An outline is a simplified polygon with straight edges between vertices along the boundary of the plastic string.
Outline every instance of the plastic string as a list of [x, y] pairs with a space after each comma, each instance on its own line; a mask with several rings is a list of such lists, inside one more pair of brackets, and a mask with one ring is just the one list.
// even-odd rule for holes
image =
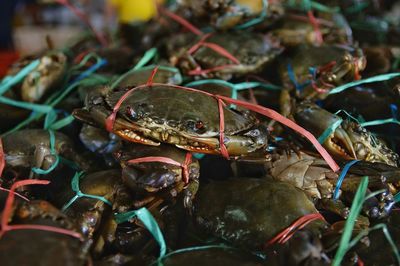
[[80, 189], [79, 182], [80, 178], [82, 177], [84, 173], [82, 172], [76, 172], [74, 176], [71, 181], [71, 186], [72, 190], [77, 194], [72, 198], [62, 207], [62, 211], [65, 212], [65, 210], [69, 208], [76, 200], [82, 197], [84, 197], [99, 200], [103, 202], [112, 207], [112, 203], [105, 198], [101, 196], [93, 195], [82, 193]]
[[323, 37], [321, 32], [320, 29], [318, 22], [314, 16], [313, 12], [310, 9], [307, 13], [308, 16], [311, 24], [313, 26], [316, 37], [316, 40], [317, 44], [321, 45], [323, 42]]
[[310, 213], [312, 214], [307, 214], [295, 220], [290, 226], [286, 228], [266, 243], [265, 248], [266, 248], [276, 243], [283, 244], [287, 242], [297, 231], [303, 228], [312, 221], [319, 220], [325, 221], [324, 217], [319, 213]]
[[157, 222], [148, 210], [144, 207], [137, 210], [130, 211], [125, 213], [116, 214], [115, 216], [116, 220], [117, 223], [121, 223], [126, 222], [136, 217], [139, 219], [156, 240], [160, 247], [160, 253], [159, 257], [161, 258], [165, 256], [166, 252], [166, 244], [162, 233], [157, 223]]
[[163, 260], [173, 255], [187, 252], [203, 250], [211, 249], [216, 248], [225, 249], [236, 250], [236, 248], [227, 246], [225, 245], [207, 245], [205, 246], [199, 246], [184, 248], [176, 250], [173, 251], [168, 253], [163, 256], [158, 258], [158, 259], [154, 264], [158, 263], [157, 264], [158, 266], [162, 266], [163, 264], [162, 260]]
[[158, 5], [159, 12], [169, 17], [180, 24], [193, 33], [200, 36], [201, 35], [205, 34], [195, 26], [185, 19], [170, 11]]
[[358, 188], [354, 198], [352, 204], [349, 215], [345, 224], [343, 232], [340, 241], [339, 245], [332, 263], [333, 266], [340, 266], [343, 259], [347, 251], [348, 251], [353, 229], [357, 218], [361, 211], [364, 201], [366, 193], [368, 186], [368, 177], [364, 176]]
[[[15, 193], [9, 193], [5, 204], [1, 218], [1, 223], [0, 238], [7, 232], [13, 230], [39, 230], [53, 232], [71, 236], [79, 239], [83, 241], [83, 239], [80, 233], [65, 229], [57, 227], [42, 225], [27, 224], [15, 225], [9, 225], [8, 222], [11, 218], [13, 210], [13, 204], [15, 200]], [[46, 185], [51, 182], [47, 180], [43, 180], [27, 179], [28, 180], [17, 181], [12, 185], [10, 190], [13, 192], [18, 188], [22, 186], [33, 185]]]
[[258, 17], [244, 23], [235, 27], [237, 29], [242, 30], [250, 27], [260, 23], [264, 21], [265, 20], [267, 16], [268, 4], [268, 0], [262, 0], [262, 10], [259, 16]]
[[1, 81], [0, 86], [0, 95], [1, 95], [13, 86], [18, 83], [37, 67], [38, 67], [40, 63], [39, 59], [33, 61], [29, 64], [23, 68], [16, 74], [13, 76], [7, 76]]
[[400, 73], [387, 73], [389, 74], [384, 74], [375, 76], [368, 78], [355, 81], [339, 86], [333, 89], [328, 93], [330, 94], [335, 94], [343, 91], [349, 88], [365, 84], [376, 82], [384, 81], [400, 76]]
[[56, 158], [55, 162], [46, 170], [41, 169], [37, 167], [32, 167], [31, 171], [32, 170], [35, 173], [41, 175], [45, 175], [51, 172], [56, 168], [59, 163], [60, 159], [55, 149], [55, 135], [53, 130], [48, 130], [50, 138], [50, 154]]
[[349, 162], [343, 167], [343, 168], [338, 178], [337, 182], [333, 195], [333, 199], [336, 200], [339, 198], [339, 191], [343, 182], [344, 179], [347, 173], [352, 166], [358, 162], [360, 161], [358, 160], [353, 160]]
[[129, 160], [127, 163], [129, 164], [142, 163], [155, 162], [159, 162], [177, 166], [181, 167], [182, 169], [183, 174], [182, 174], [184, 182], [187, 184], [189, 181], [189, 172], [188, 168], [190, 164], [192, 161], [192, 156], [190, 152], [187, 152], [185, 157], [185, 161], [182, 163], [176, 161], [172, 159], [167, 157], [155, 156], [143, 157]]
[[111, 89], [115, 88], [121, 81], [133, 72], [141, 68], [149, 62], [156, 56], [158, 52], [156, 48], [152, 48], [145, 52], [145, 53], [143, 56], [133, 68], [120, 76], [111, 86]]
[[335, 132], [336, 129], [340, 126], [343, 121], [340, 117], [339, 120], [338, 120], [330, 125], [318, 138], [318, 142], [321, 144], [323, 144], [331, 134]]

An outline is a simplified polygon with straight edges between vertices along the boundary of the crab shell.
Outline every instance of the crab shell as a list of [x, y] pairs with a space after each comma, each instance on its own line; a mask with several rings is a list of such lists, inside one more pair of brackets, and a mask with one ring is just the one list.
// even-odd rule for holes
[[[217, 100], [213, 97], [199, 91], [190, 91], [174, 86], [162, 84], [154, 84], [150, 86], [144, 85], [135, 89], [125, 100], [120, 107], [113, 125], [113, 133], [128, 141], [149, 145], [158, 146], [162, 142], [172, 144], [189, 151], [211, 154], [221, 154], [220, 140], [220, 117]], [[249, 112], [239, 112], [226, 106], [222, 106], [224, 118], [224, 144], [230, 156], [238, 156], [250, 153], [266, 146], [268, 133], [267, 128], [259, 123], [257, 119]], [[94, 91], [87, 96], [85, 109], [74, 110], [75, 117], [91, 124], [105, 126], [106, 119], [117, 102], [130, 88], [111, 90], [105, 86]]]

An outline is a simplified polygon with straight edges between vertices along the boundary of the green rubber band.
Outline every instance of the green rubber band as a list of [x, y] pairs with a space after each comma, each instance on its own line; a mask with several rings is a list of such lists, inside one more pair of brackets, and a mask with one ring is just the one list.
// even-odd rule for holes
[[338, 248], [332, 263], [333, 266], [340, 266], [343, 259], [346, 253], [349, 249], [350, 240], [352, 235], [353, 227], [354, 229], [355, 222], [361, 211], [364, 202], [366, 191], [368, 187], [368, 177], [364, 176], [358, 188], [353, 201], [350, 211], [349, 215], [345, 224], [343, 233], [342, 234]]
[[156, 221], [150, 212], [144, 207], [137, 210], [134, 210], [129, 212], [118, 214], [115, 215], [116, 222], [119, 223], [127, 222], [128, 221], [135, 217], [137, 217], [149, 231], [155, 239], [159, 245], [160, 247], [160, 258], [164, 257], [166, 253], [166, 244], [162, 233]]
[[235, 27], [237, 29], [245, 29], [249, 27], [253, 26], [262, 22], [266, 19], [267, 15], [268, 5], [268, 1], [266, 0], [262, 0], [262, 10], [259, 16], [258, 17], [251, 20]]
[[2, 96], [0, 96], [0, 103], [1, 103], [17, 107], [34, 111], [41, 113], [47, 113], [51, 111], [52, 109], [52, 107], [47, 105], [37, 104], [20, 101], [13, 100]]
[[54, 130], [58, 130], [72, 123], [75, 119], [73, 115], [70, 115], [66, 117], [55, 122], [50, 125], [50, 129]]
[[32, 167], [32, 171], [37, 174], [43, 175], [47, 174], [51, 172], [56, 168], [59, 163], [60, 159], [56, 151], [55, 146], [55, 135], [53, 130], [48, 130], [49, 134], [50, 150], [50, 154], [54, 156], [55, 156], [56, 160], [51, 166], [49, 169], [45, 170], [36, 167]]
[[354, 81], [337, 87], [331, 90], [328, 94], [335, 94], [343, 91], [349, 88], [363, 84], [371, 83], [376, 82], [384, 81], [400, 76], [400, 73], [390, 73], [388, 74], [384, 74], [375, 76], [365, 79]]
[[91, 58], [95, 58], [96, 62], [98, 63], [101, 59], [96, 53], [92, 52], [90, 53], [89, 53], [76, 65], [71, 67], [71, 71], [77, 70], [84, 66]]
[[37, 67], [39, 66], [40, 60], [38, 59], [33, 61], [29, 64], [20, 70], [16, 75], [12, 76], [8, 76], [1, 81], [0, 86], [0, 96], [14, 85], [18, 83]]
[[336, 13], [340, 12], [340, 8], [336, 6], [335, 7], [331, 7], [327, 6], [315, 1], [305, 0], [304, 0], [299, 4], [296, 3], [296, 0], [290, 0], [287, 5], [288, 7], [295, 8], [305, 11], [309, 11], [312, 9], [314, 9], [321, 12], [330, 13]]
[[318, 138], [318, 142], [321, 144], [323, 144], [330, 135], [340, 126], [343, 121], [342, 119], [339, 119], [328, 127]]
[[82, 197], [84, 197], [98, 200], [102, 201], [107, 204], [107, 205], [112, 206], [112, 203], [103, 197], [101, 196], [86, 194], [81, 192], [79, 185], [79, 180], [83, 175], [85, 173], [81, 172], [77, 172], [72, 179], [71, 184], [71, 186], [72, 190], [77, 194], [72, 198], [62, 207], [62, 211], [64, 212], [67, 209], [78, 199]]
[[158, 266], [162, 266], [163, 265], [162, 260], [163, 260], [173, 255], [187, 252], [194, 251], [204, 250], [216, 248], [232, 250], [237, 250], [237, 248], [231, 247], [221, 244], [219, 245], [213, 245], [199, 246], [184, 248], [173, 251], [168, 253], [163, 256], [158, 258], [156, 262], [152, 264], [158, 263], [157, 264]]
[[385, 124], [392, 123], [399, 125], [400, 125], [400, 121], [396, 120], [398, 119], [391, 118], [387, 118], [389, 119], [384, 119], [369, 121], [361, 123], [361, 126], [365, 127], [369, 126], [373, 126]]
[[111, 89], [115, 88], [124, 78], [133, 72], [139, 69], [145, 65], [149, 62], [157, 55], [158, 51], [156, 48], [152, 48], [145, 52], [145, 53], [143, 56], [135, 66], [131, 69], [123, 74], [111, 85]]

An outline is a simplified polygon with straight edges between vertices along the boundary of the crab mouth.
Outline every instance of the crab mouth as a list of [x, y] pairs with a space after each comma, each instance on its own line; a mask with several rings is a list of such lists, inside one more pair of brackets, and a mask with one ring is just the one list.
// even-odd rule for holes
[[[151, 132], [152, 136], [165, 142], [176, 145], [176, 147], [193, 152], [197, 152], [204, 153], [214, 154], [218, 153], [215, 147], [214, 141], [209, 138], [200, 141], [199, 139], [192, 139], [184, 136], [172, 134], [168, 134], [167, 132]], [[119, 136], [125, 140], [146, 145], [157, 146], [161, 144], [159, 141], [155, 141], [146, 137], [138, 132], [128, 129], [124, 129], [122, 130], [118, 130], [114, 133]]]
[[334, 154], [344, 158], [347, 159], [355, 159], [357, 158], [352, 141], [346, 131], [339, 127], [335, 131], [326, 141], [325, 144], [329, 150], [333, 152]]

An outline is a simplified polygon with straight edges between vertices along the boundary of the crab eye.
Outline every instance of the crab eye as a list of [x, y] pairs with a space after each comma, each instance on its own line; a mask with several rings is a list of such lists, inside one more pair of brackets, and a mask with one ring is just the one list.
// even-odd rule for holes
[[125, 110], [125, 114], [130, 118], [135, 119], [137, 119], [137, 114], [134, 110], [134, 109], [129, 106], [127, 106]]
[[204, 128], [204, 123], [201, 121], [197, 121], [195, 124], [195, 128], [199, 130]]

